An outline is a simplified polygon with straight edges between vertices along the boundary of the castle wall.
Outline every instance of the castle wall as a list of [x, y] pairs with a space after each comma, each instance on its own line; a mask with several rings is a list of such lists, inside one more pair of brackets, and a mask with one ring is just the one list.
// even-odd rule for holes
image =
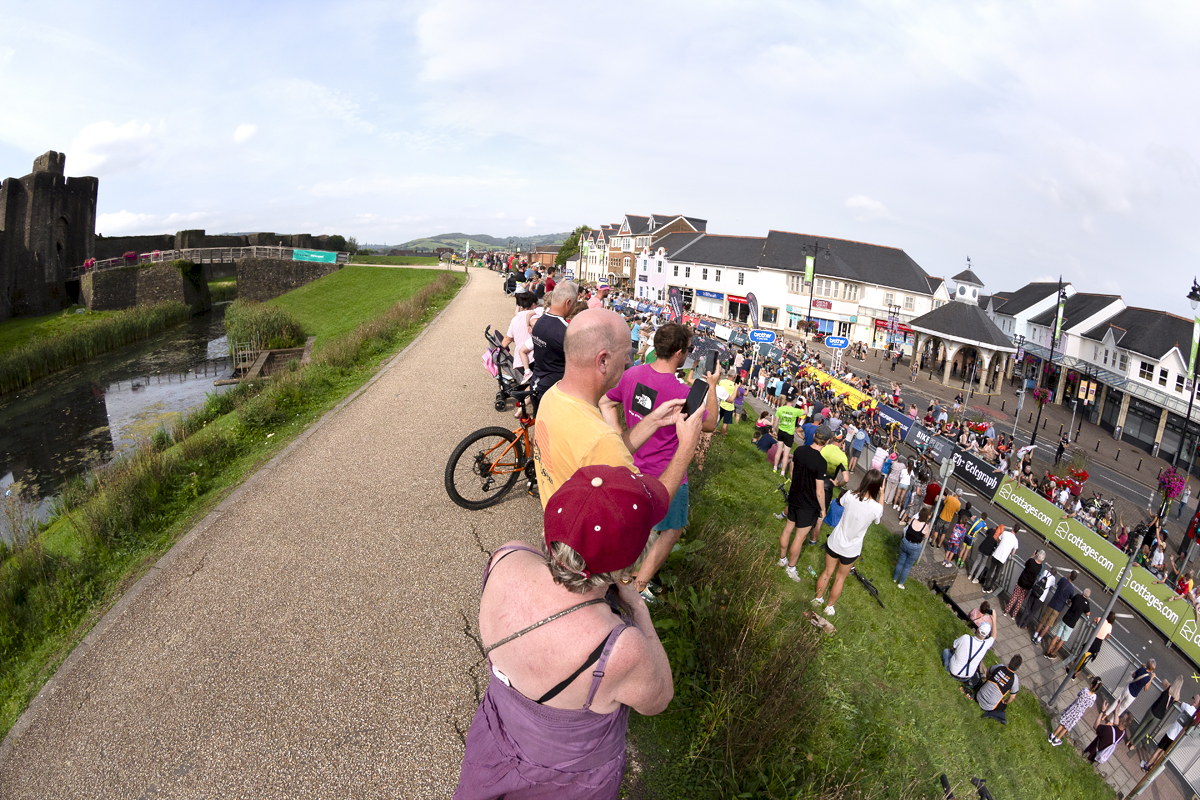
[[99, 261], [122, 256], [127, 252], [147, 253], [157, 251], [163, 251], [175, 249], [175, 236], [170, 234], [112, 237], [95, 237], [94, 257]]
[[237, 280], [238, 298], [264, 302], [338, 270], [343, 265], [326, 263], [290, 261], [271, 259], [243, 259], [237, 263]]

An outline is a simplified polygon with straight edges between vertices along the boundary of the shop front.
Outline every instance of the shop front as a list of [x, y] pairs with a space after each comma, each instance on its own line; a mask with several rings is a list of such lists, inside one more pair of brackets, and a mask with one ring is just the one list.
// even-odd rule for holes
[[693, 309], [696, 313], [715, 317], [719, 319], [723, 317], [724, 307], [724, 294], [703, 290], [696, 289], [695, 293]]
[[891, 327], [890, 321], [886, 319], [874, 319], [873, 341], [871, 345], [874, 349], [886, 349], [889, 344], [896, 345], [906, 348], [905, 352], [911, 354], [915, 345], [915, 333], [908, 325], [896, 322], [894, 331]]
[[[809, 313], [807, 308], [788, 305], [786, 309], [788, 317], [788, 328], [795, 330], [808, 330]], [[823, 318], [817, 315], [821, 310], [817, 304], [824, 301], [814, 301], [813, 316], [811, 317], [812, 329], [832, 336], [835, 332], [835, 322], [831, 319]]]
[[727, 295], [728, 307], [727, 319], [744, 324], [749, 322], [750, 318], [748, 301], [744, 296]]

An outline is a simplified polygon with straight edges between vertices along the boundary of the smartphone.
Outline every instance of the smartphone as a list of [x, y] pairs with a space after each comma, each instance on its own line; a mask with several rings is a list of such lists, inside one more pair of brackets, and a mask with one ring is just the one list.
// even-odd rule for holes
[[709, 387], [707, 381], [701, 379], [694, 381], [685, 402], [685, 416], [689, 417], [699, 409], [704, 407]]
[[715, 370], [717, 361], [717, 355], [715, 351], [708, 351], [705, 356], [703, 374], [702, 372], [702, 377], [709, 375]]

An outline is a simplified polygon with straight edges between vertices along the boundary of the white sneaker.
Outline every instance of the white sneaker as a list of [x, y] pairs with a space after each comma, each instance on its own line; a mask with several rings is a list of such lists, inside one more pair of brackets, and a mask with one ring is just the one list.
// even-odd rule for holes
[[787, 558], [782, 557], [777, 561], [777, 566], [782, 567], [788, 567]]
[[827, 606], [824, 611], [825, 615], [831, 617], [835, 615], [835, 608], [832, 606]]
[[975, 578], [971, 580], [972, 585], [973, 584], [979, 584], [980, 582], [978, 578]]
[[902, 590], [905, 589], [905, 585], [903, 583], [899, 583], [901, 584], [898, 584], [898, 588]]
[[786, 573], [789, 578], [795, 582], [800, 582], [801, 579], [797, 571], [796, 567], [792, 566], [788, 566], [786, 569]]
[[825, 603], [823, 597], [816, 597], [811, 601], [811, 605], [818, 607]]

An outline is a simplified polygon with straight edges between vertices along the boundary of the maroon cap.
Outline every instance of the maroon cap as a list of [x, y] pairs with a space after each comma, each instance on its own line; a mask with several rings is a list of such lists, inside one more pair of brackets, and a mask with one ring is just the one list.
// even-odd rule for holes
[[634, 564], [645, 548], [651, 529], [665, 518], [670, 504], [670, 495], [658, 479], [633, 472], [624, 466], [591, 465], [580, 468], [553, 494], [544, 512], [545, 541], [548, 547], [553, 542], [562, 542], [578, 552], [584, 560], [586, 575], [619, 571]]

